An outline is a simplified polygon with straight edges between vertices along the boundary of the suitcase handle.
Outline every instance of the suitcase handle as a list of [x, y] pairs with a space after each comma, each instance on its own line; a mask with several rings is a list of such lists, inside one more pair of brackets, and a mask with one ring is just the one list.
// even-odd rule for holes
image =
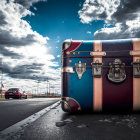
[[90, 55], [93, 56], [106, 56], [106, 52], [96, 51], [92, 52], [90, 52]]

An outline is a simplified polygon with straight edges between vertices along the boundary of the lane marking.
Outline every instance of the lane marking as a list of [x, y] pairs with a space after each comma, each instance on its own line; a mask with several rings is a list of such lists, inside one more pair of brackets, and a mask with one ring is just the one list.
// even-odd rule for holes
[[[60, 99], [60, 98], [28, 98], [28, 99], [0, 99], [0, 102], [14, 102], [17, 101], [17, 102], [20, 102], [20, 101], [30, 101], [30, 100], [33, 100], [33, 101], [40, 101], [40, 100], [42, 101], [42, 99], [44, 99], [43, 101], [52, 100], [52, 99]], [[41, 99], [39, 100], [39, 99]]]
[[7, 128], [2, 131], [0, 131], [0, 140], [2, 139], [3, 140], [3, 139], [6, 140], [10, 139], [12, 137], [16, 136], [16, 134], [18, 134], [23, 131], [23, 129], [33, 122], [35, 121], [42, 116], [48, 112], [52, 109], [56, 107], [60, 104], [60, 101], [57, 102], [45, 108], [34, 114], [19, 122]]

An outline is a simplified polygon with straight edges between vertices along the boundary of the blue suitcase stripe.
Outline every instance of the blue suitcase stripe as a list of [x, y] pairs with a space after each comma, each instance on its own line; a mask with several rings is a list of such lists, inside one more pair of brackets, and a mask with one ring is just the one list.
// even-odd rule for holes
[[[74, 74], [70, 74], [69, 77], [69, 89], [68, 94], [69, 92], [69, 97], [74, 98], [80, 105], [83, 111], [84, 110], [93, 110], [93, 83], [92, 70], [91, 68], [87, 68], [85, 73], [83, 75], [81, 79], [79, 81], [78, 76], [76, 72]], [[93, 58], [87, 58], [89, 59], [83, 58], [71, 58], [70, 59], [72, 62], [71, 61], [70, 65], [73, 66], [80, 61], [83, 63], [86, 63], [87, 65], [91, 65], [91, 64], [93, 60]], [[93, 41], [89, 42], [83, 42], [80, 46], [76, 51], [84, 51], [88, 49], [88, 51], [93, 51]], [[75, 68], [74, 71], [76, 71]], [[84, 85], [84, 89], [83, 87]]]

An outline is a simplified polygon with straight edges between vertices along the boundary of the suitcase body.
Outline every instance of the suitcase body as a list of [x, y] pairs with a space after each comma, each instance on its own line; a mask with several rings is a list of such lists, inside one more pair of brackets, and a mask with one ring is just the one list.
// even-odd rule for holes
[[127, 110], [131, 111], [136, 110], [140, 110], [140, 39], [123, 39], [121, 40], [105, 40], [101, 41], [97, 40], [91, 41], [82, 41], [67, 40], [63, 42], [62, 49], [62, 97], [61, 104], [62, 108], [65, 112], [86, 111], [90, 111], [123, 110]]

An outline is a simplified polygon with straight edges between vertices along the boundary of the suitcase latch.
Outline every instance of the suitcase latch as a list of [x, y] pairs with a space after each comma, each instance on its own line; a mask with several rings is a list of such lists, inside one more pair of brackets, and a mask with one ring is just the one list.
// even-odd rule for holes
[[123, 62], [119, 59], [115, 59], [113, 63], [109, 63], [110, 69], [109, 70], [108, 79], [111, 81], [115, 83], [119, 83], [124, 81], [126, 79], [125, 64], [126, 63], [121, 63]]
[[136, 78], [140, 78], [140, 59], [137, 59], [136, 61], [132, 63], [133, 67], [133, 76]]
[[80, 62], [75, 64], [77, 74], [79, 79], [81, 79], [83, 74], [86, 70], [86, 63], [81, 63], [81, 61], [78, 61]]
[[102, 67], [103, 63], [100, 63], [99, 60], [96, 60], [94, 64], [93, 62], [91, 63], [92, 67], [92, 75], [96, 78], [100, 78], [102, 74]]

